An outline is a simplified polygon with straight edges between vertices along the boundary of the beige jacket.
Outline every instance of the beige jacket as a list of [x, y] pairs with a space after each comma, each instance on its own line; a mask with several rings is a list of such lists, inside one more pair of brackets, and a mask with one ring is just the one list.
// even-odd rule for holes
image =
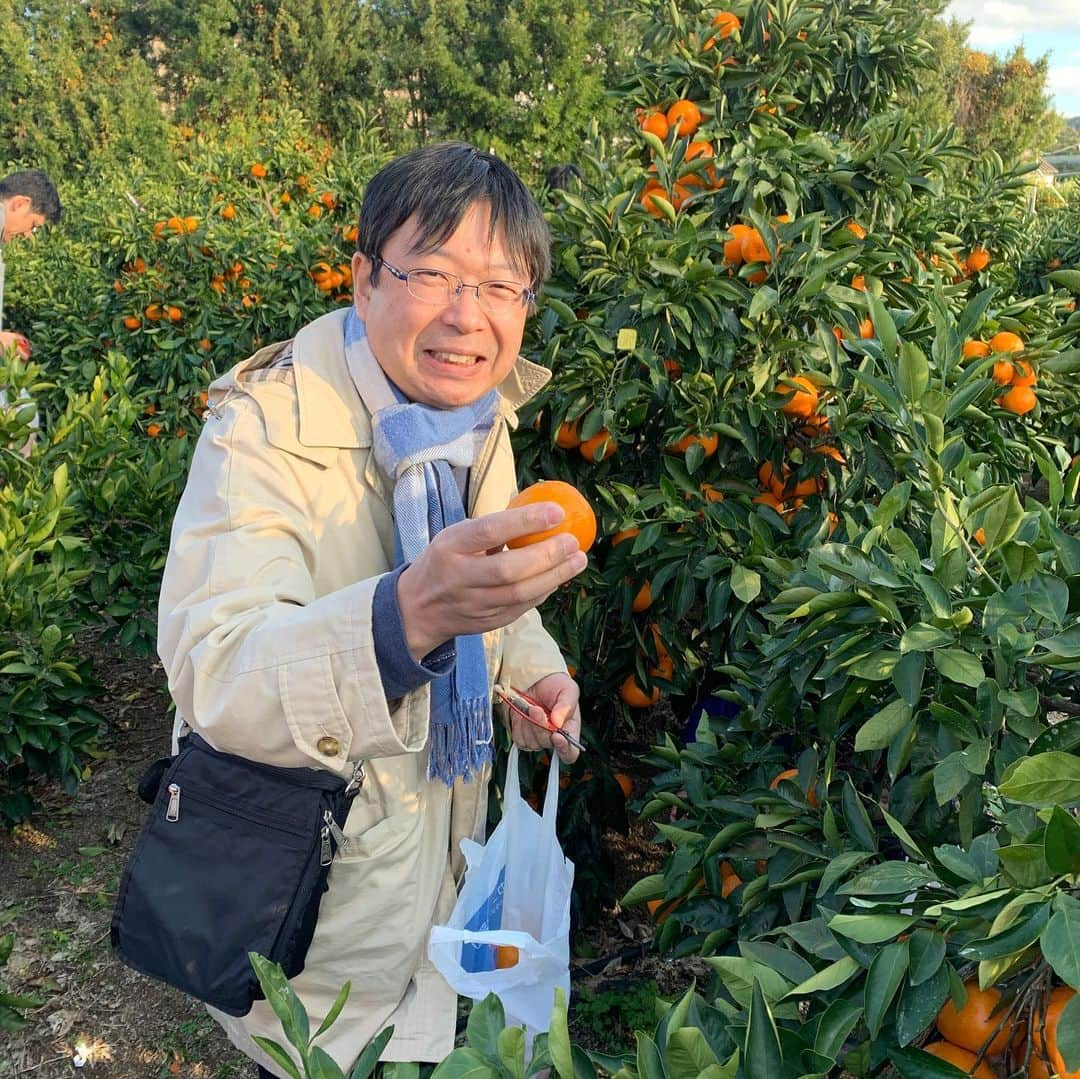
[[[464, 870], [459, 840], [484, 837], [487, 778], [450, 789], [426, 779], [429, 694], [427, 686], [400, 701], [386, 702], [375, 658], [370, 612], [377, 579], [395, 565], [392, 489], [375, 468], [369, 421], [345, 358], [341, 310], [306, 325], [292, 342], [292, 369], [267, 368], [286, 346], [268, 346], [212, 384], [206, 422], [175, 519], [159, 606], [159, 648], [179, 717], [220, 749], [278, 765], [323, 767], [346, 777], [359, 758], [368, 775], [346, 822], [350, 843], [337, 854], [304, 971], [291, 983], [317, 1026], [346, 980], [353, 984], [347, 1007], [320, 1043], [346, 1070], [370, 1039], [390, 1023], [396, 1030], [383, 1059], [440, 1061], [453, 1047], [457, 997], [425, 958], [428, 929], [448, 917]], [[468, 512], [472, 517], [503, 509], [516, 489], [508, 428], [516, 423], [514, 411], [550, 378], [548, 371], [521, 359], [500, 389], [500, 415], [470, 476]], [[525, 688], [548, 673], [565, 671], [565, 663], [534, 610], [504, 630], [484, 635], [489, 674]], [[279, 1074], [249, 1036], [258, 1033], [285, 1042], [278, 1021], [263, 1001], [241, 1020], [214, 1013], [238, 1048]]]

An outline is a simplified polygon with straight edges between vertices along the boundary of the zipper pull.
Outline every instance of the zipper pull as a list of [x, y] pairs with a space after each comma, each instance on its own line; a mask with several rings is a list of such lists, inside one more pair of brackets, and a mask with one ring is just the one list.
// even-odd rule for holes
[[355, 762], [351, 778], [344, 791], [345, 796], [349, 796], [363, 785], [365, 778], [365, 772], [362, 759], [359, 759]]
[[167, 789], [169, 794], [169, 801], [165, 819], [169, 822], [175, 822], [179, 820], [180, 801], [181, 789], [179, 785], [175, 783], [170, 783]]
[[320, 865], [324, 867], [330, 865], [332, 861], [332, 854], [329, 825], [324, 825], [321, 830], [321, 854]]
[[350, 841], [337, 823], [330, 810], [325, 810], [323, 817], [325, 825], [339, 848], [347, 847]]

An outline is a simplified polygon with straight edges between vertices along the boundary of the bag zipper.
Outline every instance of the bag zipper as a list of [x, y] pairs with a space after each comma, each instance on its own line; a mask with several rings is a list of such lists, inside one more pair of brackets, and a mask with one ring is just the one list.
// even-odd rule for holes
[[175, 783], [170, 783], [167, 788], [169, 795], [169, 799], [168, 806], [165, 818], [167, 822], [175, 822], [179, 820], [180, 801], [181, 789], [179, 785]]
[[[251, 811], [247, 811], [235, 804], [216, 798], [200, 788], [185, 787], [187, 797], [220, 810], [225, 813], [240, 817], [260, 826], [288, 833], [298, 837], [310, 839], [311, 831], [305, 831], [290, 820], [261, 811], [264, 815], [260, 816]], [[180, 820], [181, 785], [174, 782], [168, 785], [169, 801], [165, 817], [166, 821], [174, 823]]]

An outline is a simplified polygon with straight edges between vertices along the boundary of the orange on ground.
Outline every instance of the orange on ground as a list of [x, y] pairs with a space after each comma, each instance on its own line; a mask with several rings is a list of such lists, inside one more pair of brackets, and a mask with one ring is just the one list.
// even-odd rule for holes
[[631, 608], [634, 613], [639, 613], [649, 608], [652, 603], [652, 599], [651, 584], [647, 581], [641, 585], [633, 600]]
[[643, 118], [640, 127], [642, 131], [648, 132], [654, 135], [662, 141], [666, 139], [669, 131], [669, 123], [664, 113], [658, 111], [650, 114]]
[[517, 965], [519, 961], [519, 950], [516, 946], [508, 945], [499, 945], [496, 949], [496, 969], [506, 969], [511, 968]]
[[977, 1059], [976, 1054], [959, 1047], [948, 1041], [940, 1041], [923, 1046], [924, 1051], [950, 1063], [977, 1079], [998, 1079], [997, 1074], [991, 1066], [984, 1062], [975, 1067]]
[[692, 136], [700, 124], [702, 119], [701, 111], [695, 103], [688, 99], [680, 99], [673, 103], [666, 112], [666, 119], [671, 128], [675, 128], [676, 135], [685, 137]]
[[517, 508], [542, 502], [554, 502], [564, 510], [564, 519], [558, 524], [548, 529], [513, 538], [507, 545], [510, 549], [518, 549], [563, 533], [574, 535], [582, 551], [589, 551], [596, 537], [597, 525], [595, 514], [586, 498], [573, 486], [563, 481], [553, 480], [544, 480], [533, 484], [511, 499], [508, 508]]
[[743, 262], [742, 247], [742, 239], [754, 231], [751, 227], [741, 223], [736, 223], [729, 227], [728, 231], [732, 238], [724, 243], [724, 255], [727, 262], [739, 267]]
[[871, 319], [867, 318], [860, 322], [859, 327], [860, 337], [863, 339], [872, 339], [875, 335], [875, 330], [874, 325]]
[[615, 780], [622, 792], [625, 799], [630, 799], [633, 794], [633, 782], [630, 776], [624, 773], [619, 772], [614, 774]]
[[1014, 385], [1003, 395], [995, 400], [1001, 407], [1017, 415], [1025, 415], [1036, 407], [1038, 399], [1034, 390], [1029, 385]]
[[748, 233], [742, 237], [740, 248], [743, 262], [750, 262], [771, 263], [772, 257], [759, 232], [755, 229], [750, 229]]
[[651, 694], [647, 694], [638, 683], [634, 675], [630, 675], [622, 683], [619, 690], [620, 697], [628, 706], [636, 708], [644, 708], [654, 705], [659, 701], [661, 694], [658, 687], [653, 687]]
[[626, 540], [634, 538], [640, 533], [640, 528], [632, 527], [621, 531], [613, 535], [611, 542], [613, 547]]
[[789, 398], [781, 407], [781, 411], [787, 416], [806, 419], [816, 411], [819, 401], [819, 393], [815, 384], [809, 379], [801, 375], [797, 375], [786, 379], [778, 387], [778, 392], [785, 393], [792, 389], [792, 384], [796, 387]]
[[[1080, 1069], [1070, 1071], [1066, 1071], [1064, 1060], [1058, 1046], [1057, 1032], [1062, 1012], [1066, 1005], [1075, 995], [1075, 990], [1068, 987], [1061, 986], [1052, 990], [1048, 1003], [1045, 1021], [1046, 1050], [1054, 1070], [1060, 1079], [1080, 1079]], [[1032, 1054], [1029, 1066], [1029, 1079], [1040, 1074], [1046, 1075], [1045, 1064], [1042, 1060], [1043, 1044], [1040, 1019], [1037, 1014], [1032, 1037]], [[1018, 1063], [1023, 1060], [1023, 1044], [1019, 1056], [1014, 1057]]]
[[674, 443], [668, 445], [665, 449], [680, 454], [685, 454], [693, 444], [697, 443], [703, 447], [706, 458], [710, 456], [716, 452], [718, 447], [718, 435], [713, 433], [706, 435], [688, 435]]
[[988, 343], [978, 340], [970, 339], [964, 343], [962, 350], [962, 354], [964, 358], [983, 358], [989, 355], [991, 350]]
[[989, 344], [992, 352], [1010, 352], [1021, 351], [1025, 348], [1023, 339], [1018, 335], [1010, 331], [1000, 331], [990, 339]]
[[595, 462], [597, 451], [603, 448], [600, 460], [606, 459], [614, 454], [617, 448], [616, 443], [607, 429], [601, 429], [598, 433], [580, 444], [579, 451], [586, 460]]
[[[936, 1019], [936, 1026], [940, 1034], [950, 1042], [974, 1053], [978, 1053], [1003, 1016], [1002, 1012], [991, 1015], [1001, 1000], [1001, 993], [996, 988], [980, 989], [977, 980], [965, 981], [967, 1000], [958, 1012], [950, 998], [941, 1009]], [[1006, 1050], [1011, 1039], [1012, 1025], [1007, 1019], [1001, 1029], [994, 1037], [987, 1051], [988, 1056], [998, 1056]]]
[[560, 448], [565, 449], [571, 449], [576, 448], [581, 445], [581, 440], [579, 430], [580, 421], [576, 420], [572, 422], [563, 422], [557, 430], [555, 440], [556, 445]]
[[1037, 377], [1030, 363], [1023, 360], [1017, 360], [1014, 365], [1014, 373], [1011, 385], [1021, 387], [1037, 385]]
[[[792, 768], [783, 771], [773, 778], [770, 784], [770, 789], [776, 789], [782, 781], [789, 780], [793, 782], [798, 786], [798, 781], [799, 773], [797, 768]], [[819, 804], [816, 792], [811, 785], [811, 789], [806, 794], [808, 804], [816, 808]]]
[[986, 249], [976, 247], [967, 256], [964, 263], [965, 268], [972, 273], [980, 272], [986, 268], [990, 261], [990, 257], [989, 253]]

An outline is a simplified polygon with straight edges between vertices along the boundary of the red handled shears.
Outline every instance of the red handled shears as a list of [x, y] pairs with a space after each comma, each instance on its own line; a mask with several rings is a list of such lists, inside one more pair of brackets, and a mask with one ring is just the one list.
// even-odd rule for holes
[[[544, 707], [538, 701], [527, 694], [512, 687], [496, 684], [493, 688], [495, 695], [506, 704], [511, 711], [530, 722], [545, 729], [550, 733], [558, 733], [569, 743], [581, 752], [585, 752], [586, 748], [582, 743], [561, 729], [553, 725], [549, 715]], [[530, 711], [531, 707], [539, 708], [544, 712], [545, 722], [533, 719]]]

